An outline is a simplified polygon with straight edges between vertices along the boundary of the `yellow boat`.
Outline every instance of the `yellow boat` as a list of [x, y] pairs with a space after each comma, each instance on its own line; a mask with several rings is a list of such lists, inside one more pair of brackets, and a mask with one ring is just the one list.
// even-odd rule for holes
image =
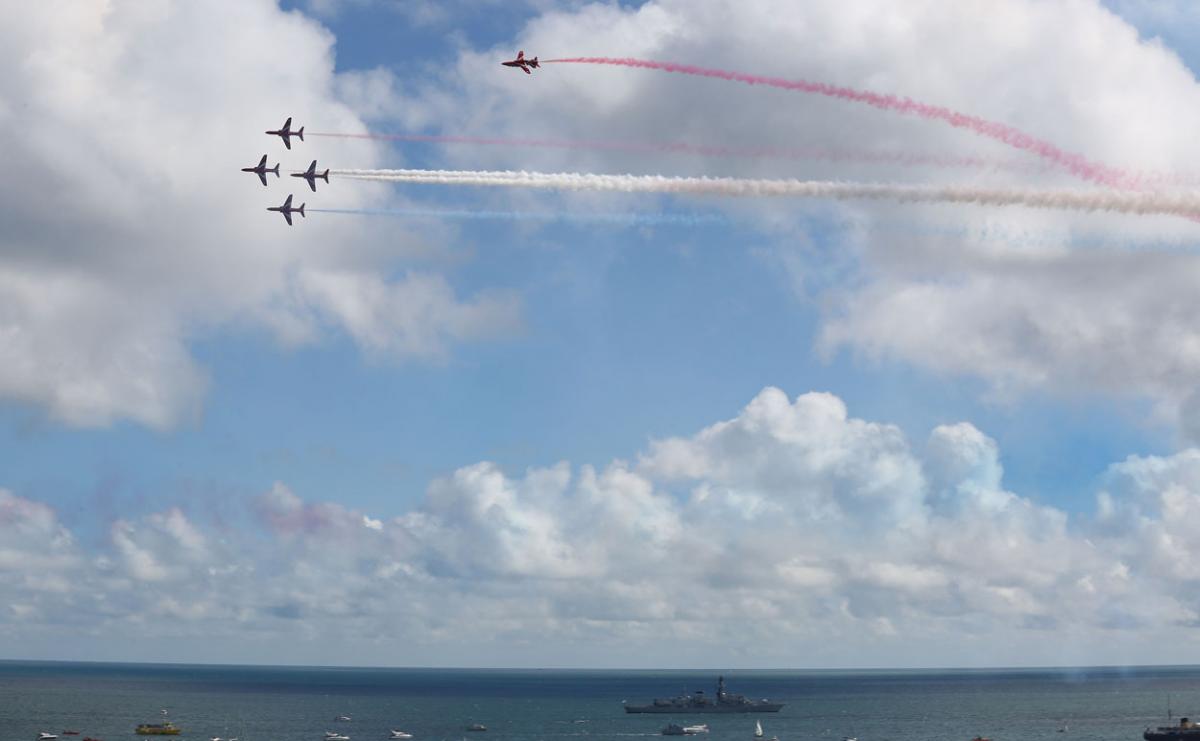
[[138, 735], [179, 735], [182, 730], [169, 721], [161, 724], [141, 724], [137, 726], [135, 730]]

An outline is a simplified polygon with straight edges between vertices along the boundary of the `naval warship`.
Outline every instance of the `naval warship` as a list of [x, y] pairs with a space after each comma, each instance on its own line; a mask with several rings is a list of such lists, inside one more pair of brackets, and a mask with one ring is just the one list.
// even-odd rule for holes
[[723, 677], [719, 677], [715, 697], [707, 697], [703, 691], [697, 691], [692, 694], [663, 699], [654, 699], [650, 704], [644, 705], [625, 704], [625, 713], [730, 713], [777, 712], [784, 706], [780, 703], [773, 703], [766, 699], [758, 700], [749, 699], [741, 695], [726, 693]]
[[1200, 725], [1184, 717], [1178, 725], [1168, 726], [1160, 726], [1154, 729], [1147, 728], [1143, 735], [1144, 741], [1200, 741]]

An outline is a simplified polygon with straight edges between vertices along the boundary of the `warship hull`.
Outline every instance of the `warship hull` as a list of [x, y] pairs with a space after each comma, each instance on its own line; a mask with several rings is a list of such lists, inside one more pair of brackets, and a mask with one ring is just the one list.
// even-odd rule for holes
[[718, 677], [716, 696], [706, 696], [702, 690], [689, 695], [683, 695], [672, 698], [653, 700], [650, 704], [640, 705], [624, 704], [625, 713], [672, 714], [680, 715], [689, 714], [734, 714], [779, 712], [784, 704], [774, 703], [767, 699], [751, 699], [741, 695], [728, 693], [725, 688], [724, 677]]
[[758, 703], [743, 705], [739, 704], [721, 705], [632, 705], [628, 704], [624, 705], [626, 713], [673, 714], [679, 715], [694, 714], [719, 714], [770, 713], [779, 712], [784, 705], [777, 703]]

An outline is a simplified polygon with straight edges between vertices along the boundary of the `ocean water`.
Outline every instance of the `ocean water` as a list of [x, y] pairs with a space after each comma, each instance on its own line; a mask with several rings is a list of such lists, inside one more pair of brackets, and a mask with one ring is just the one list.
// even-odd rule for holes
[[[712, 732], [696, 741], [751, 741], [755, 719], [781, 741], [839, 741], [846, 735], [865, 741], [967, 741], [980, 734], [997, 741], [1139, 740], [1145, 727], [1165, 721], [1168, 701], [1176, 715], [1200, 714], [1200, 667], [1118, 669], [765, 672], [729, 672], [726, 676], [728, 691], [787, 703], [780, 713], [737, 715], [631, 715], [623, 712], [622, 701], [639, 702], [698, 689], [713, 692], [716, 672], [378, 669], [0, 662], [0, 741], [33, 741], [39, 731], [75, 730], [105, 741], [133, 741], [136, 723], [162, 721], [161, 708], [184, 730], [181, 741], [206, 741], [214, 736], [251, 741], [321, 741], [325, 730], [337, 730], [357, 741], [386, 741], [390, 727], [406, 730], [418, 741], [591, 741], [657, 737], [667, 721], [708, 723]], [[488, 725], [485, 733], [467, 733], [464, 726], [475, 721]]]

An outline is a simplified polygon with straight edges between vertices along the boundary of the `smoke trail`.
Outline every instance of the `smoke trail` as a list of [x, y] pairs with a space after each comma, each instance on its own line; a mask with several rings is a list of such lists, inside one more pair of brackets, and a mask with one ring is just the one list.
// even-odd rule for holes
[[541, 64], [560, 63], [606, 65], [651, 69], [720, 79], [797, 91], [863, 103], [880, 109], [916, 115], [923, 118], [943, 121], [955, 127], [966, 129], [1036, 155], [1054, 163], [1081, 178], [1112, 187], [1123, 188], [1136, 188], [1138, 184], [1135, 178], [1120, 170], [1089, 161], [1080, 155], [1063, 151], [1054, 145], [1008, 125], [965, 114], [940, 106], [922, 103], [890, 94], [883, 94], [803, 80], [792, 80], [682, 64], [629, 58], [577, 57], [543, 60]]
[[792, 179], [759, 179], [617, 175], [507, 171], [402, 170], [331, 170], [333, 174], [356, 179], [436, 184], [543, 188], [547, 189], [738, 196], [746, 197], [785, 196], [842, 200], [890, 200], [909, 203], [955, 203], [1140, 214], [1161, 214], [1200, 218], [1200, 193], [1175, 193], [1128, 191], [1098, 191], [1067, 189], [1012, 189], [980, 187], [822, 181], [803, 181]]
[[636, 226], [673, 225], [680, 226], [696, 226], [708, 224], [725, 224], [729, 221], [721, 214], [693, 213], [610, 213], [554, 212], [450, 210], [436, 209], [335, 209], [309, 208], [307, 213], [320, 213], [391, 216], [421, 219], [498, 220], [515, 221], [530, 221], [576, 223], [593, 223]]
[[307, 132], [309, 137], [381, 140], [419, 143], [476, 145], [663, 154], [692, 154], [722, 158], [813, 160], [835, 162], [858, 162], [890, 165], [976, 168], [1033, 173], [1044, 171], [1045, 167], [971, 156], [958, 156], [917, 153], [817, 148], [729, 147], [677, 142], [633, 142], [590, 140], [513, 138], [407, 134]]

